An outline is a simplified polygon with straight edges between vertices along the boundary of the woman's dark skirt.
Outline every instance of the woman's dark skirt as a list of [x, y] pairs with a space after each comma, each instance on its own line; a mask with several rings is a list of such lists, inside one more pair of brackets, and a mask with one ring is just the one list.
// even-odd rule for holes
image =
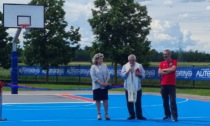
[[93, 90], [93, 100], [108, 100], [108, 89], [99, 89], [101, 88]]

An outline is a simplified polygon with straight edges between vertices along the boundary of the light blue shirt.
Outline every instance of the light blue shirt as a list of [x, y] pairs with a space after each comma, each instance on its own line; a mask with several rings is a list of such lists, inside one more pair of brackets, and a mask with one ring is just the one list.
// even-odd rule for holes
[[[145, 71], [142, 65], [140, 63], [139, 65], [139, 69], [142, 75], [142, 77], [140, 77], [134, 76], [138, 78], [138, 86], [137, 90], [140, 90], [142, 88], [141, 85], [141, 79], [144, 79], [145, 77]], [[124, 80], [124, 87], [127, 91], [127, 82], [126, 84], [127, 80], [127, 76], [128, 77], [126, 73], [126, 65], [127, 64], [123, 65], [121, 72], [121, 76]]]
[[99, 88], [104, 89], [104, 86], [101, 85], [96, 81], [99, 80], [102, 82], [104, 82], [110, 79], [110, 73], [108, 68], [106, 64], [101, 64], [103, 65], [98, 66], [100, 65], [92, 65], [90, 70], [90, 74], [92, 81], [92, 90], [97, 89]]

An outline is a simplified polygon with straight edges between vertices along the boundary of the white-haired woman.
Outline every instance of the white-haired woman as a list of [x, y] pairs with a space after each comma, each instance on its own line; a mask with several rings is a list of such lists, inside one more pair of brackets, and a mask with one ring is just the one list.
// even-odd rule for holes
[[91, 66], [90, 73], [92, 81], [93, 99], [94, 100], [96, 101], [97, 113], [98, 111], [97, 118], [98, 120], [102, 120], [100, 106], [100, 102], [103, 101], [104, 110], [105, 112], [105, 116], [106, 120], [110, 120], [108, 113], [108, 89], [105, 88], [107, 85], [110, 78], [110, 73], [108, 68], [106, 64], [103, 63], [103, 58], [104, 58], [103, 54], [99, 53], [97, 55], [96, 53], [92, 59], [92, 61], [93, 65]]

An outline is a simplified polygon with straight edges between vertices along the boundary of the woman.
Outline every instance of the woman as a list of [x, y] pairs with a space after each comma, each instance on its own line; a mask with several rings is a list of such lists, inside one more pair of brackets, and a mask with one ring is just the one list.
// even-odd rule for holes
[[96, 101], [97, 112], [98, 112], [97, 118], [98, 120], [102, 120], [101, 116], [100, 103], [102, 99], [103, 103], [103, 104], [105, 112], [105, 116], [106, 120], [110, 120], [108, 113], [108, 89], [104, 88], [108, 85], [109, 78], [110, 80], [110, 74], [107, 65], [103, 63], [103, 58], [104, 58], [103, 54], [99, 53], [97, 55], [96, 53], [92, 59], [92, 61], [93, 65], [91, 66], [90, 73], [92, 81], [93, 99], [94, 100]]

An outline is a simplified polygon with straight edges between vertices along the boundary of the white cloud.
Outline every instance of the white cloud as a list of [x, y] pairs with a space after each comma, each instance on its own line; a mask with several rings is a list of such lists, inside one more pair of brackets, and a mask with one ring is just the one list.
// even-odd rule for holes
[[166, 5], [170, 7], [173, 7], [173, 3], [172, 0], [165, 0], [164, 3]]
[[183, 31], [184, 36], [183, 40], [182, 45], [186, 47], [184, 50], [187, 51], [192, 50], [196, 51], [194, 50], [198, 50], [202, 52], [208, 52], [208, 51], [210, 47], [210, 46], [209, 42], [205, 41], [195, 40], [192, 39], [192, 35], [188, 30], [184, 30], [186, 31]]
[[29, 0], [1, 0], [1, 3], [9, 3], [22, 4], [27, 4], [31, 1]]
[[146, 2], [151, 1], [153, 0], [135, 0], [136, 2], [140, 2], [141, 1], [142, 2]]
[[183, 38], [180, 44], [182, 44], [179, 46], [183, 48], [183, 50], [190, 51], [188, 50], [193, 50], [195, 49], [191, 47], [196, 47], [196, 41], [194, 40], [192, 40], [191, 35], [192, 35], [189, 31], [185, 30], [184, 32], [183, 30]]
[[142, 0], [144, 1], [140, 0], [138, 0], [136, 1], [142, 5], [150, 6], [152, 4], [152, 0]]
[[152, 30], [149, 36], [149, 38], [152, 42], [151, 44], [153, 48], [157, 50], [157, 51], [161, 51], [165, 49], [166, 48], [173, 50], [177, 50], [180, 48], [182, 48], [182, 50], [186, 50], [190, 48], [192, 49], [191, 46], [195, 47], [194, 46], [196, 42], [195, 41], [191, 39], [191, 33], [188, 31], [183, 32], [181, 31], [179, 23], [177, 22], [168, 21], [154, 20], [151, 25]]
[[210, 6], [208, 6], [207, 5], [206, 10], [210, 10]]
[[181, 0], [181, 2], [187, 2], [185, 3], [190, 2], [205, 2], [207, 0]]
[[67, 12], [65, 18], [67, 21], [69, 25], [76, 27], [80, 27], [80, 32], [82, 37], [80, 42], [81, 48], [86, 47], [84, 46], [89, 46], [93, 45], [90, 43], [94, 40], [90, 25], [89, 26], [88, 18], [89, 20], [92, 16], [92, 12], [91, 9], [94, 8], [93, 0], [83, 1], [79, 0], [81, 1], [70, 1], [66, 2], [64, 8], [66, 11]]
[[77, 20], [81, 17], [84, 19], [86, 19], [90, 18], [92, 14], [91, 12], [91, 8], [95, 7], [93, 6], [93, 2], [92, 0], [88, 2], [89, 3], [84, 4], [77, 2], [79, 3], [75, 2], [69, 2], [69, 1], [65, 3], [64, 8], [68, 13], [66, 13], [66, 19], [72, 22], [73, 22]]
[[179, 18], [181, 18], [181, 19], [189, 17], [189, 13], [183, 13], [185, 14], [181, 14], [180, 13]]
[[165, 21], [157, 20], [153, 20], [152, 25], [151, 23], [152, 31], [153, 32], [155, 32], [167, 34], [170, 36], [182, 36], [182, 33], [181, 33], [179, 24], [177, 22]]

